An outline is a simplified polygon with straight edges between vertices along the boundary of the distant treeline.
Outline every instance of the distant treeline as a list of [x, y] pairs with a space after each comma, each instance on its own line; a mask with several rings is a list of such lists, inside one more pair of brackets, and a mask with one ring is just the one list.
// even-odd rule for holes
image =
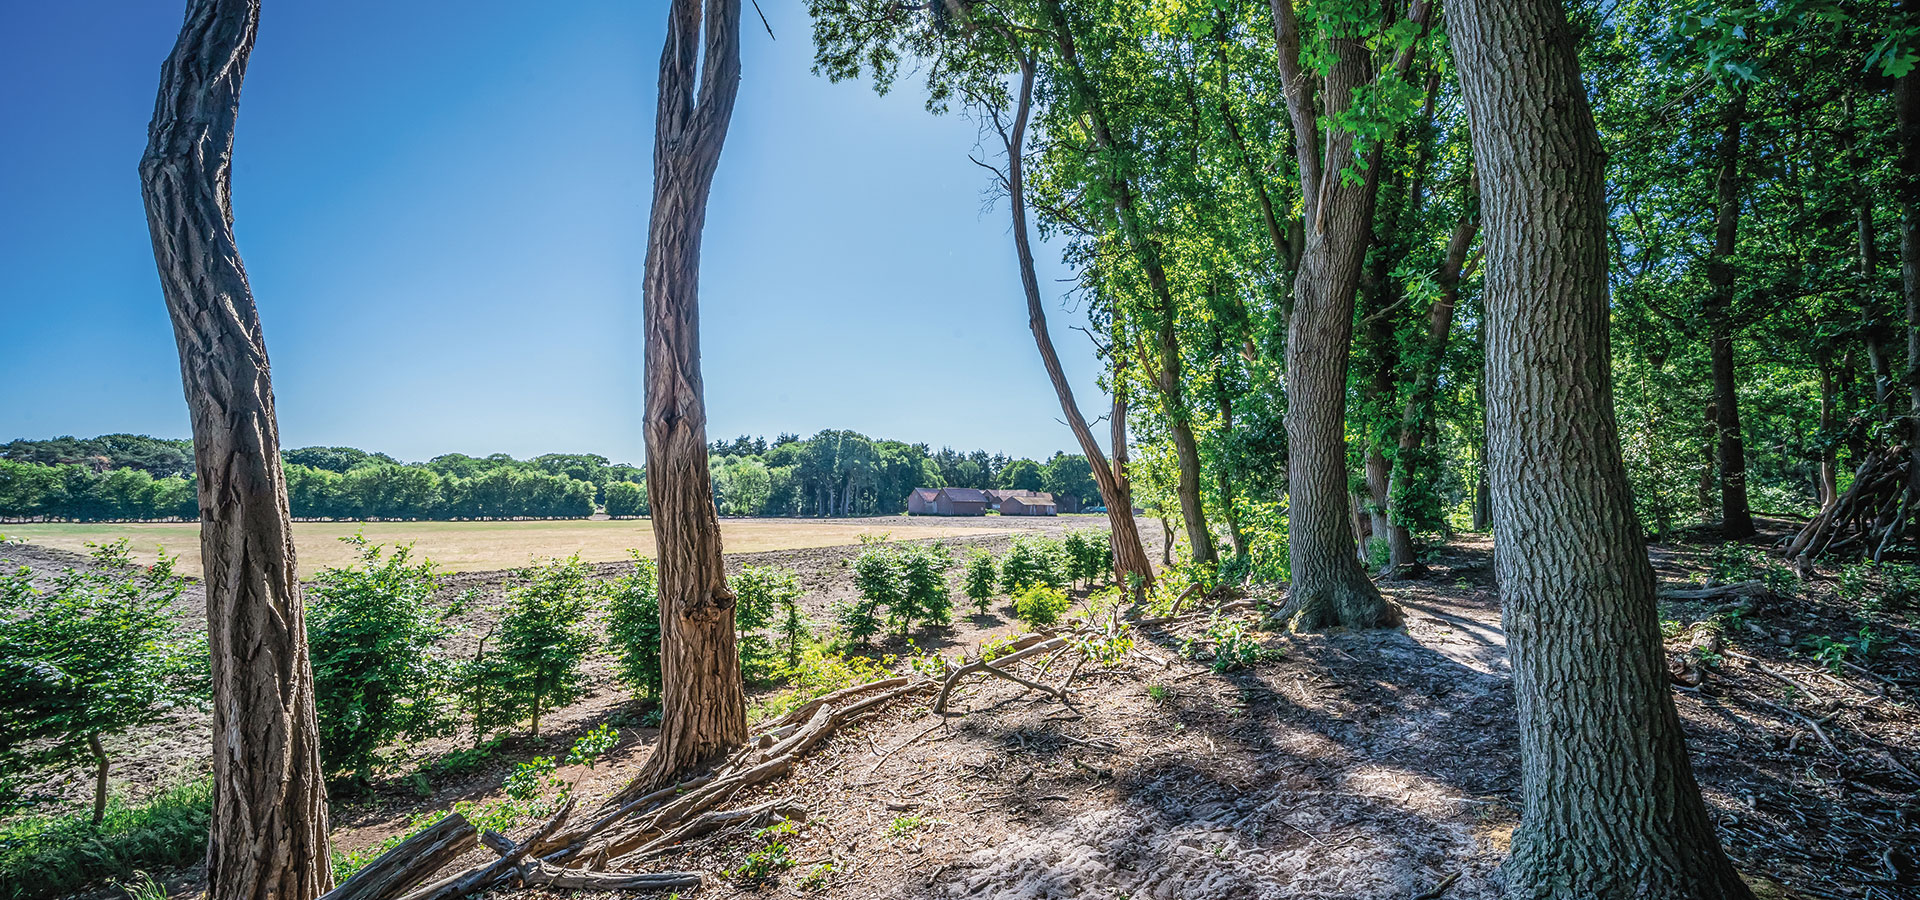
[[[523, 461], [502, 453], [480, 458], [450, 453], [423, 463], [403, 463], [390, 456], [347, 447], [308, 447], [283, 451], [292, 516], [304, 519], [446, 519], [583, 518], [601, 507], [615, 518], [647, 515], [644, 469], [591, 454], [550, 454]], [[1043, 490], [1090, 500], [1098, 496], [1084, 457], [1058, 454], [1046, 462], [873, 439], [853, 432], [828, 430], [804, 440], [795, 435], [714, 442], [711, 449], [715, 503], [725, 515], [844, 516], [900, 513], [911, 488], [946, 486]], [[191, 441], [118, 434], [85, 439], [17, 440], [0, 445], [0, 518], [90, 521], [198, 518]]]

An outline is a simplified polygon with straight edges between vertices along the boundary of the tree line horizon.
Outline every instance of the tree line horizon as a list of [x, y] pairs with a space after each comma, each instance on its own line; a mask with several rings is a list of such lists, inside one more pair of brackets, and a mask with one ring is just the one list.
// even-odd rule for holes
[[[621, 464], [599, 454], [548, 453], [522, 460], [500, 452], [481, 457], [449, 452], [423, 462], [404, 462], [388, 454], [351, 447], [318, 445], [281, 451], [292, 517], [305, 520], [490, 520], [532, 518], [584, 518], [603, 511], [615, 519], [648, 515], [644, 465]], [[828, 429], [808, 438], [784, 432], [771, 439], [745, 435], [709, 445], [715, 503], [724, 515], [760, 517], [840, 517], [903, 514], [908, 492], [920, 486], [1037, 489], [1090, 502], [1099, 496], [1085, 457], [1060, 451], [1043, 461], [984, 451], [931, 450], [929, 444], [871, 439], [857, 432]], [[191, 441], [112, 433], [91, 438], [18, 439], [0, 445], [0, 519], [60, 521], [190, 520], [199, 517]]]

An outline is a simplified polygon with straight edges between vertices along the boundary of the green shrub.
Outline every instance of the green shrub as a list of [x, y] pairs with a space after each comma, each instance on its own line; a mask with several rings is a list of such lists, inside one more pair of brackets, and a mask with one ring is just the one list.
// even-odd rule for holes
[[836, 618], [841, 629], [843, 641], [865, 647], [882, 626], [881, 610], [891, 610], [900, 606], [905, 600], [906, 594], [904, 577], [892, 548], [881, 542], [869, 542], [853, 562], [855, 588], [859, 595], [857, 600], [841, 604], [836, 609]]
[[660, 657], [661, 627], [658, 594], [657, 570], [653, 561], [643, 557], [636, 551], [629, 551], [635, 564], [632, 574], [603, 583], [600, 595], [608, 611], [607, 643], [615, 658], [616, 670], [621, 680], [639, 695], [653, 697], [659, 695], [662, 685], [662, 673]]
[[1067, 585], [1063, 552], [1058, 541], [1027, 534], [1014, 536], [1011, 547], [1002, 559], [1000, 585], [1003, 592], [1012, 595], [1031, 585], [1042, 585], [1057, 588]]
[[309, 589], [308, 644], [312, 662], [322, 761], [330, 773], [351, 773], [364, 784], [379, 761], [378, 750], [399, 737], [421, 738], [443, 733], [446, 720], [443, 701], [451, 670], [435, 646], [449, 632], [430, 604], [439, 581], [429, 560], [412, 561], [410, 546], [398, 547], [389, 555], [357, 534], [343, 540], [358, 549], [359, 566], [323, 569]]
[[972, 602], [977, 612], [983, 615], [988, 612], [990, 599], [996, 594], [997, 570], [993, 556], [985, 549], [975, 549], [968, 556], [964, 572], [963, 587], [965, 594]]
[[739, 656], [743, 674], [748, 680], [765, 681], [776, 676], [778, 668], [774, 645], [765, 632], [783, 605], [796, 602], [803, 592], [799, 586], [797, 573], [790, 570], [767, 567], [747, 567], [729, 580], [729, 585], [736, 595], [735, 620], [739, 641]]
[[756, 721], [777, 716], [811, 699], [848, 687], [887, 677], [894, 658], [890, 655], [877, 660], [863, 656], [838, 654], [813, 645], [803, 649], [799, 664], [783, 673], [794, 687], [758, 704], [752, 709], [752, 716]]
[[787, 669], [799, 666], [802, 648], [812, 639], [811, 625], [802, 611], [799, 603], [800, 593], [796, 592], [789, 596], [782, 596], [779, 600], [775, 630], [778, 642], [783, 650], [783, 658]]
[[1027, 586], [1014, 594], [1015, 616], [1033, 628], [1045, 628], [1056, 624], [1070, 606], [1069, 598], [1063, 590], [1036, 583]]
[[[1284, 656], [1284, 649], [1269, 650], [1261, 647], [1244, 624], [1236, 619], [1215, 616], [1209, 620], [1207, 627], [1200, 636], [1186, 640], [1182, 646], [1182, 655], [1196, 659], [1206, 656], [1213, 671], [1223, 673], [1248, 668], [1264, 659]], [[1211, 644], [1211, 655], [1206, 655], [1206, 647]]]
[[1286, 508], [1278, 503], [1257, 501], [1244, 496], [1234, 498], [1234, 506], [1240, 520], [1242, 535], [1247, 548], [1246, 576], [1249, 581], [1271, 584], [1285, 583], [1291, 580], [1288, 520]]
[[891, 609], [892, 617], [904, 636], [915, 625], [946, 625], [952, 622], [952, 600], [945, 573], [952, 565], [951, 555], [941, 544], [902, 546], [895, 551], [896, 564], [901, 574], [902, 588], [899, 604]]
[[17, 820], [0, 828], [0, 900], [34, 900], [71, 895], [107, 879], [131, 878], [136, 871], [192, 865], [204, 859], [210, 826], [211, 782], [203, 780], [173, 788], [138, 806], [111, 806], [97, 827], [87, 816], [35, 817]]
[[1111, 570], [1110, 536], [1105, 532], [1085, 530], [1071, 530], [1064, 535], [1061, 545], [1069, 579], [1076, 582], [1084, 582], [1089, 585]]
[[[0, 802], [15, 797], [9, 785], [32, 768], [73, 764], [83, 759], [103, 768], [108, 763], [102, 740], [131, 729], [157, 725], [176, 706], [200, 704], [207, 691], [207, 652], [202, 639], [176, 639], [172, 609], [185, 587], [173, 573], [174, 559], [163, 554], [152, 568], [134, 566], [125, 540], [93, 547], [91, 568], [66, 570], [54, 578], [49, 591], [38, 590], [28, 568], [0, 576], [0, 694], [5, 714], [0, 716]], [[104, 814], [106, 783], [96, 778], [94, 820]]]
[[506, 614], [500, 622], [498, 648], [487, 669], [503, 688], [503, 723], [530, 717], [530, 732], [537, 737], [542, 713], [577, 699], [582, 690], [581, 664], [592, 643], [584, 624], [589, 602], [588, 567], [576, 556], [514, 571]]

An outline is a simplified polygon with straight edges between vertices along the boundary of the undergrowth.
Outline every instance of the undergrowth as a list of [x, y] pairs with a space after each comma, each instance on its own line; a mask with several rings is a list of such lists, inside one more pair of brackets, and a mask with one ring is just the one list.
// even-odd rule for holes
[[211, 782], [202, 780], [175, 787], [140, 805], [111, 805], [99, 827], [90, 824], [88, 815], [25, 818], [0, 828], [0, 900], [34, 900], [69, 895], [107, 879], [134, 879], [136, 872], [195, 864], [205, 856], [210, 819]]

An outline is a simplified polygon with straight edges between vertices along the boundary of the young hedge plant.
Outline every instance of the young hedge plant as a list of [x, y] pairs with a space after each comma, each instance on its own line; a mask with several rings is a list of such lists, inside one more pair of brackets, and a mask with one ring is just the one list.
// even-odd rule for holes
[[[745, 567], [728, 581], [736, 595], [735, 616], [741, 667], [745, 678], [756, 681], [770, 681], [778, 675], [778, 658], [773, 643], [765, 632], [783, 608], [791, 615], [797, 615], [797, 600], [804, 593], [799, 586], [797, 573], [790, 570], [767, 567]], [[792, 664], [797, 662], [797, 647], [790, 644], [788, 656]]]
[[593, 641], [586, 629], [586, 615], [593, 590], [588, 581], [588, 568], [577, 555], [514, 571], [507, 612], [499, 624], [499, 643], [488, 671], [504, 688], [504, 711], [512, 721], [530, 717], [530, 733], [537, 738], [542, 713], [577, 699], [582, 692], [581, 664]]
[[657, 570], [653, 561], [641, 556], [638, 551], [629, 551], [635, 566], [632, 574], [607, 582], [602, 586], [601, 595], [608, 611], [607, 646], [615, 655], [617, 675], [637, 694], [644, 697], [658, 697], [662, 686], [662, 675], [660, 653], [661, 636]]
[[0, 801], [14, 796], [8, 786], [33, 768], [91, 762], [94, 782], [93, 825], [99, 825], [106, 811], [109, 762], [103, 741], [124, 732], [161, 723], [175, 706], [202, 705], [208, 692], [208, 657], [204, 639], [177, 638], [172, 609], [186, 587], [174, 573], [174, 558], [162, 554], [154, 567], [135, 566], [125, 540], [93, 547], [91, 566], [65, 569], [45, 592], [35, 587], [30, 568], [0, 575], [0, 748]]
[[988, 612], [991, 599], [996, 593], [997, 570], [993, 556], [985, 549], [975, 549], [969, 553], [965, 566], [963, 581], [963, 590], [976, 609], [977, 614], [984, 615]]
[[380, 761], [378, 750], [400, 738], [423, 738], [443, 733], [448, 723], [443, 696], [453, 673], [436, 646], [450, 631], [430, 602], [439, 582], [431, 560], [413, 561], [411, 546], [398, 546], [388, 555], [359, 534], [341, 539], [357, 549], [358, 565], [323, 569], [309, 588], [308, 637], [323, 763], [331, 774], [348, 774], [364, 785]]

